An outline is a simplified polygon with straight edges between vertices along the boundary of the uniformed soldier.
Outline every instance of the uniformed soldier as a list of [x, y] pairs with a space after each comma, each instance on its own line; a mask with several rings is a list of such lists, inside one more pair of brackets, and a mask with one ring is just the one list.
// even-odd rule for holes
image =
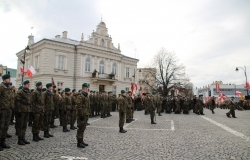
[[76, 108], [77, 102], [76, 104], [77, 97], [77, 93], [75, 89], [73, 89], [72, 92], [72, 107], [70, 119], [70, 129], [73, 130], [78, 129], [73, 125], [75, 125], [76, 119]]
[[43, 92], [44, 99], [45, 103], [45, 107], [44, 120], [43, 127], [44, 133], [44, 137], [47, 138], [53, 137], [53, 135], [49, 133], [51, 120], [52, 116], [53, 106], [53, 98], [52, 87], [52, 83], [50, 83], [46, 84], [46, 86], [47, 90]]
[[90, 118], [94, 117], [94, 106], [93, 102], [94, 104], [94, 99], [93, 92], [91, 89], [89, 93], [91, 93], [89, 95], [90, 103], [90, 107], [91, 113], [89, 117]]
[[[15, 124], [14, 119], [15, 119], [15, 115], [14, 108], [15, 104], [14, 100], [11, 102], [13, 102], [11, 107], [12, 111], [12, 117], [11, 115], [10, 125], [11, 125]], [[13, 97], [14, 95], [13, 99], [15, 98], [16, 94], [16, 90], [15, 86], [12, 86], [12, 90], [14, 94]], [[7, 134], [7, 138], [11, 138], [8, 136]], [[11, 82], [10, 84], [12, 84]]]
[[[33, 117], [33, 112], [30, 112], [29, 116], [28, 125], [30, 127], [32, 127]], [[30, 89], [31, 94], [34, 90], [35, 89]], [[31, 103], [31, 107], [32, 109], [32, 105]]]
[[210, 110], [212, 111], [212, 114], [215, 114], [214, 110], [216, 105], [215, 100], [216, 100], [214, 96], [213, 96], [211, 100]]
[[156, 101], [157, 105], [157, 110], [158, 116], [163, 116], [161, 115], [162, 107], [162, 102], [163, 100], [160, 94], [159, 93], [156, 95], [156, 99], [157, 103]]
[[53, 107], [51, 121], [50, 128], [55, 128], [58, 126], [55, 126], [54, 121], [55, 123], [55, 118], [58, 117], [58, 111], [59, 113], [58, 108], [58, 101], [59, 99], [56, 86], [54, 84], [53, 89]]
[[144, 100], [145, 107], [148, 112], [150, 113], [151, 123], [152, 124], [156, 124], [156, 122], [154, 122], [155, 112], [155, 108], [156, 110], [153, 98], [153, 96], [150, 96], [150, 93], [147, 93], [147, 95]]
[[126, 123], [131, 123], [132, 121], [132, 100], [130, 96], [131, 91], [128, 91], [126, 97], [127, 103], [128, 101], [127, 105], [127, 109], [126, 112], [127, 110], [126, 115]]
[[175, 107], [175, 114], [180, 114], [180, 101], [179, 97], [175, 97], [175, 102], [174, 100], [175, 105], [174, 103]]
[[63, 109], [63, 119], [62, 121], [63, 125], [62, 123], [63, 128], [63, 132], [67, 132], [71, 131], [67, 129], [68, 122], [70, 122], [70, 115], [72, 108], [72, 99], [70, 91], [70, 88], [65, 88], [65, 98], [64, 96], [65, 100], [65, 109]]
[[230, 111], [227, 113], [226, 114], [228, 118], [232, 118], [230, 116], [231, 114], [233, 118], [237, 118], [235, 115], [235, 103], [233, 102], [234, 98], [235, 97], [231, 97], [231, 100], [229, 102]]
[[107, 108], [107, 117], [113, 116], [110, 114], [111, 111], [113, 99], [112, 95], [112, 91], [109, 91], [108, 94], [108, 101], [107, 105], [108, 103]]
[[205, 115], [203, 112], [203, 105], [204, 107], [203, 99], [203, 95], [199, 95], [199, 99], [197, 99], [195, 107], [196, 109], [196, 114], [201, 115]]
[[193, 101], [192, 106], [193, 104], [192, 109], [193, 107], [193, 113], [196, 113], [197, 111], [196, 107], [197, 99], [195, 94], [194, 97], [192, 101]]
[[33, 141], [37, 142], [44, 139], [39, 136], [39, 135], [42, 125], [43, 127], [44, 111], [44, 98], [42, 92], [42, 82], [37, 82], [36, 85], [37, 89], [32, 93], [32, 109], [31, 109], [33, 113], [33, 122], [32, 129], [33, 137]]
[[123, 129], [126, 115], [127, 111], [126, 112], [127, 108], [127, 99], [125, 94], [125, 90], [121, 90], [121, 94], [118, 99], [118, 104], [119, 120], [119, 130], [120, 128], [119, 132], [122, 133], [126, 133], [127, 131]]
[[143, 109], [142, 104], [142, 98], [139, 94], [138, 97], [136, 99], [136, 103], [137, 107], [136, 107], [138, 111], [141, 111]]
[[89, 85], [87, 83], [83, 83], [82, 86], [82, 92], [77, 95], [77, 124], [78, 130], [77, 128], [77, 133], [76, 137], [78, 142], [77, 145], [77, 147], [82, 148], [86, 148], [84, 147], [89, 145], [85, 143], [84, 144], [83, 138], [85, 129], [86, 129], [87, 122], [89, 118], [90, 112], [90, 101], [88, 95], [88, 89]]
[[183, 109], [183, 114], [189, 114], [189, 102], [187, 98], [184, 98]]
[[65, 99], [65, 94], [64, 90], [61, 92], [61, 96], [59, 100], [59, 109], [60, 119], [59, 117], [60, 122], [60, 126], [63, 126], [63, 122], [65, 118], [66, 114], [66, 110]]
[[14, 94], [10, 85], [10, 75], [8, 74], [6, 74], [2, 76], [2, 79], [3, 81], [0, 85], [0, 151], [2, 151], [4, 147], [5, 148], [7, 149], [11, 147], [5, 143], [5, 138], [6, 140], [7, 132], [9, 127], [9, 123], [11, 118], [12, 109], [11, 111], [11, 104], [13, 104], [13, 94]]
[[15, 108], [16, 116], [16, 122], [15, 126], [16, 130], [16, 134], [18, 137], [18, 145], [20, 145], [31, 144], [25, 138], [26, 128], [27, 130], [27, 125], [29, 118], [29, 116], [31, 109], [32, 98], [30, 90], [29, 91], [30, 84], [29, 80], [25, 80], [23, 83], [23, 89], [18, 92], [16, 98], [16, 104]]

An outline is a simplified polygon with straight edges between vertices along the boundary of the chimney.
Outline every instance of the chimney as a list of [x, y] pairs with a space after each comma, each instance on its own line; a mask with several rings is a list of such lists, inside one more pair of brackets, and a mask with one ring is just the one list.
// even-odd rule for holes
[[63, 31], [65, 32], [62, 32], [62, 38], [68, 39], [67, 38], [67, 31]]
[[82, 33], [81, 40], [83, 43], [84, 39], [84, 34]]
[[56, 35], [55, 38], [60, 38], [61, 35]]
[[32, 46], [30, 45], [34, 44], [34, 36], [33, 35], [29, 35], [28, 38], [29, 39], [28, 42], [28, 46]]

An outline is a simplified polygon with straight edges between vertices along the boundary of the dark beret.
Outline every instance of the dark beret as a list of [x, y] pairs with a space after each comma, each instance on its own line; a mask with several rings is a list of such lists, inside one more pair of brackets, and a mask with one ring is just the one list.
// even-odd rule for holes
[[22, 86], [21, 86], [17, 89], [20, 90], [24, 87]]
[[32, 92], [35, 90], [33, 89], [29, 90]]
[[23, 83], [23, 85], [29, 84], [30, 83], [29, 80], [25, 80]]
[[6, 74], [2, 76], [2, 80], [5, 80], [10, 78], [10, 75], [8, 74]]
[[42, 90], [43, 92], [47, 90], [48, 89], [44, 88]]
[[83, 82], [82, 87], [87, 87], [88, 89], [89, 85], [86, 83], [84, 83]]
[[46, 86], [46, 88], [52, 87], [52, 83], [47, 83]]
[[73, 89], [72, 92], [75, 92], [76, 90], [77, 89]]
[[39, 86], [42, 85], [42, 82], [37, 82], [36, 85], [37, 88]]
[[69, 92], [70, 90], [70, 88], [65, 88], [65, 92]]
[[121, 93], [125, 93], [125, 90], [121, 90]]
[[56, 85], [53, 85], [53, 88], [56, 88]]

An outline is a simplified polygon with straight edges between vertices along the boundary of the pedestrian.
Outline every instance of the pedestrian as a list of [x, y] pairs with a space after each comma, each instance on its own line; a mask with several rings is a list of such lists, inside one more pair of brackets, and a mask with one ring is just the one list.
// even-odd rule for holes
[[6, 135], [7, 137], [7, 132], [9, 127], [9, 123], [11, 118], [12, 111], [11, 106], [12, 105], [14, 100], [13, 97], [14, 97], [13, 93], [12, 88], [10, 85], [10, 75], [8, 74], [6, 74], [2, 76], [2, 78], [3, 82], [0, 85], [0, 150], [1, 152], [4, 148], [6, 149], [11, 148], [10, 146], [5, 143]]
[[126, 112], [127, 107], [128, 103], [127, 105], [127, 99], [125, 94], [125, 90], [121, 90], [121, 94], [118, 99], [118, 104], [119, 120], [119, 130], [120, 128], [119, 132], [122, 133], [126, 133], [127, 131], [123, 129], [126, 115], [127, 110]]
[[83, 141], [84, 133], [84, 132], [86, 128], [87, 122], [89, 118], [90, 112], [90, 100], [88, 96], [88, 89], [89, 85], [87, 83], [83, 83], [82, 86], [82, 91], [77, 96], [77, 128], [78, 126], [76, 138], [77, 138], [77, 147], [82, 148], [86, 148], [84, 147], [89, 145]]
[[33, 141], [38, 142], [39, 140], [43, 140], [44, 139], [39, 136], [40, 131], [43, 126], [44, 112], [44, 95], [42, 93], [42, 82], [37, 82], [36, 85], [37, 88], [36, 89], [32, 94], [32, 104], [33, 120], [32, 131], [33, 137]]
[[16, 130], [16, 134], [18, 137], [18, 145], [20, 145], [31, 144], [25, 138], [26, 128], [27, 130], [27, 124], [29, 120], [30, 110], [31, 112], [31, 106], [32, 100], [31, 91], [29, 90], [30, 84], [29, 80], [25, 80], [23, 83], [23, 89], [18, 92], [16, 98], [16, 104], [15, 108], [16, 118], [16, 122], [15, 126]]

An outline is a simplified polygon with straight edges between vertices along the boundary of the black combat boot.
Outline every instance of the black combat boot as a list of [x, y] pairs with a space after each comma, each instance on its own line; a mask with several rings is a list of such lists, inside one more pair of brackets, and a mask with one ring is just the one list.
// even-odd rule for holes
[[5, 138], [3, 138], [2, 137], [0, 146], [3, 148], [7, 149], [12, 148], [10, 146], [5, 143]]
[[44, 131], [44, 137], [46, 138], [50, 138], [50, 136], [49, 136], [47, 131]]
[[72, 124], [70, 128], [71, 130], [75, 130], [75, 128]]
[[83, 139], [81, 139], [81, 143], [85, 146], [88, 146], [88, 144], [84, 143]]
[[232, 115], [233, 118], [238, 118], [234, 115]]
[[45, 140], [38, 135], [40, 134], [36, 134], [38, 140]]
[[205, 115], [202, 111], [200, 115]]
[[30, 144], [30, 142], [25, 139], [25, 136], [22, 136], [23, 142], [26, 144]]
[[25, 143], [23, 141], [22, 136], [19, 136], [18, 139], [18, 145], [25, 145]]
[[11, 138], [13, 136], [7, 133], [6, 137], [9, 138]]
[[122, 129], [125, 133], [126, 132], [128, 131], [124, 130], [123, 126]]
[[3, 149], [0, 145], [0, 151], [3, 151]]
[[126, 123], [130, 123], [132, 122], [128, 119], [126, 119]]
[[68, 132], [68, 131], [64, 125], [63, 128], [63, 132]]
[[158, 116], [162, 116], [160, 112], [159, 111]]
[[120, 128], [119, 132], [122, 133], [126, 133], [124, 129], [123, 131], [123, 127], [120, 127]]
[[151, 120], [151, 124], [156, 124], [152, 118]]
[[40, 140], [37, 138], [37, 134], [33, 134], [33, 141], [38, 142]]
[[212, 109], [212, 114], [216, 114], [215, 113]]
[[32, 122], [29, 122], [28, 125], [30, 127], [32, 127]]
[[49, 133], [49, 130], [47, 133], [49, 137], [53, 137], [53, 135]]
[[230, 118], [231, 118], [231, 117], [229, 113], [226, 113], [227, 117]]
[[78, 140], [77, 147], [82, 148], [86, 148], [84, 147], [86, 146], [81, 143], [82, 139], [78, 139], [77, 142]]

